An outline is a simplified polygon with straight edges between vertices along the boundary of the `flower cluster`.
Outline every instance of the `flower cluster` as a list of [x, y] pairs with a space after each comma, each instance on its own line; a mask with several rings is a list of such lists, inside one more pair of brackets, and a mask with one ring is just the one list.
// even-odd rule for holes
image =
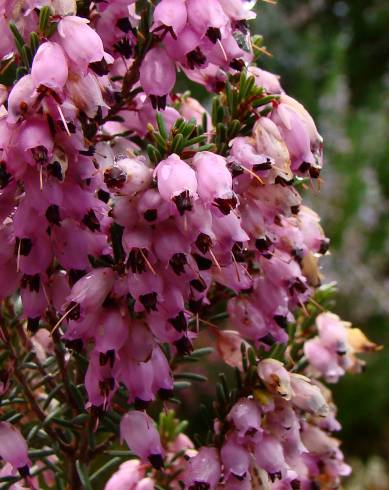
[[[111, 444], [118, 432], [139, 459], [126, 461], [107, 482], [106, 489], [149, 489], [158, 484], [164, 488], [210, 489], [289, 488], [333, 488], [349, 470], [331, 433], [339, 428], [322, 386], [297, 372], [300, 364], [305, 373], [334, 382], [346, 371], [357, 371], [361, 364], [354, 354], [377, 348], [359, 332], [325, 311], [307, 328], [300, 320], [301, 311], [308, 315], [321, 280], [318, 259], [329, 247], [315, 212], [303, 205], [298, 187], [319, 178], [322, 162], [322, 140], [310, 115], [299, 103], [284, 93], [277, 76], [254, 66], [255, 51], [262, 48], [250, 38], [247, 21], [255, 16], [245, 0], [163, 0], [156, 2], [118, 1], [74, 4], [59, 0], [46, 5], [9, 1], [0, 9], [0, 26], [6, 34], [0, 45], [1, 71], [12, 79], [1, 79], [0, 158], [0, 296], [6, 318], [20, 325], [17, 335], [25, 348], [31, 343], [41, 375], [54, 357], [59, 366], [31, 388], [22, 376], [12, 327], [2, 335], [9, 362], [0, 374], [0, 394], [14, 398], [12, 376], [16, 378], [40, 422], [71, 464], [71, 488], [88, 488], [88, 466], [93, 458]], [[171, 401], [176, 392], [180, 361], [189, 359], [202, 328], [211, 332], [222, 360], [246, 374], [244, 389], [229, 405], [229, 412], [215, 418], [212, 443], [196, 449], [180, 430], [167, 440], [144, 410], [155, 400]], [[7, 421], [0, 424], [0, 455], [9, 465], [9, 472], [27, 478], [31, 464], [22, 433]], [[215, 94], [211, 114], [189, 95], [174, 93], [177, 70]], [[91, 440], [99, 426], [104, 434], [115, 427], [114, 436], [98, 446], [68, 433], [87, 419]], [[46, 415], [45, 410], [59, 411], [65, 399], [71, 404], [63, 430], [49, 423], [60, 424], [58, 415]], [[232, 330], [223, 330], [212, 319], [228, 316]], [[275, 348], [282, 349], [287, 367], [273, 357]], [[56, 388], [51, 382], [58, 373], [64, 378]], [[246, 351], [250, 351], [252, 367], [247, 371]], [[40, 434], [30, 430], [29, 440]]]

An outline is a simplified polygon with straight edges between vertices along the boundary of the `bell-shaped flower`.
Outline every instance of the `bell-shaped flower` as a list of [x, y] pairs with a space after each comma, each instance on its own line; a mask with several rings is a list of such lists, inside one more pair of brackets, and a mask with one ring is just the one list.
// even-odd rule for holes
[[152, 171], [150, 167], [146, 165], [145, 160], [140, 158], [122, 158], [116, 160], [113, 166], [106, 168], [104, 172], [104, 180], [110, 190], [114, 190], [121, 195], [131, 196], [146, 189], [150, 185], [152, 177]]
[[31, 75], [27, 74], [18, 80], [12, 89], [8, 97], [8, 112], [7, 121], [12, 124], [15, 124], [21, 116], [27, 115], [32, 109], [32, 107], [38, 95], [35, 91], [35, 84]]
[[310, 380], [310, 379], [302, 375], [291, 373], [292, 396], [291, 400], [294, 405], [301, 409], [321, 416], [326, 416], [328, 413], [328, 406], [326, 401], [318, 386], [314, 385]]
[[144, 412], [133, 410], [124, 415], [120, 424], [120, 432], [121, 438], [125, 440], [130, 449], [143, 461], [149, 461], [155, 468], [159, 469], [163, 467], [163, 463], [164, 451], [161, 444], [160, 436], [153, 420]]
[[173, 88], [176, 80], [176, 69], [173, 61], [169, 56], [163, 47], [155, 47], [148, 51], [140, 67], [140, 82], [143, 89], [146, 94], [149, 95], [154, 108], [165, 108], [166, 104], [166, 98]]
[[172, 154], [166, 159], [159, 162], [153, 174], [157, 177], [158, 189], [163, 199], [166, 201], [175, 203], [180, 214], [184, 214], [185, 211], [192, 209], [192, 202], [197, 196], [197, 188], [198, 186], [195, 171], [176, 154]]
[[74, 71], [80, 71], [85, 74], [89, 64], [98, 62], [105, 58], [107, 62], [112, 62], [113, 58], [104, 52], [103, 44], [101, 39], [97, 33], [88, 25], [89, 21], [87, 19], [76, 16], [65, 16], [58, 24], [58, 42], [60, 43], [73, 64]]
[[167, 27], [172, 29], [173, 33], [172, 35], [177, 36], [185, 26], [187, 21], [187, 10], [185, 0], [162, 0], [156, 7], [153, 14], [155, 27], [153, 27], [153, 31], [157, 32], [159, 31], [158, 27]]
[[255, 459], [258, 466], [266, 471], [273, 479], [277, 477], [280, 478], [284, 476], [287, 468], [283, 448], [279, 440], [270, 434], [264, 433], [255, 448]]
[[217, 449], [209, 447], [202, 447], [197, 454], [188, 461], [187, 466], [184, 472], [183, 477], [186, 489], [204, 489], [215, 490], [220, 479], [221, 475], [221, 466]]
[[227, 419], [232, 422], [240, 438], [256, 436], [261, 430], [261, 414], [258, 403], [252, 399], [242, 398], [236, 402], [229, 413]]
[[291, 385], [289, 372], [285, 368], [281, 362], [271, 358], [262, 360], [258, 365], [257, 370], [259, 376], [266, 386], [271, 392], [276, 393], [286, 400], [290, 400], [291, 396]]
[[250, 455], [247, 449], [241, 445], [235, 442], [233, 438], [229, 437], [223, 445], [220, 453], [222, 464], [223, 462], [225, 478], [232, 475], [238, 479], [241, 480], [245, 479], [248, 475], [250, 463]]
[[14, 471], [18, 470], [24, 476], [28, 475], [31, 462], [28, 456], [28, 446], [23, 436], [18, 429], [8, 422], [0, 422], [0, 457], [4, 460], [12, 465]]
[[226, 165], [226, 160], [221, 156], [214, 153], [205, 151], [196, 153], [193, 159], [193, 164], [196, 170], [198, 185], [198, 193], [200, 198], [205, 204], [209, 204], [213, 203], [222, 213], [226, 215], [237, 206], [238, 202], [237, 197], [232, 189], [232, 176]]
[[98, 268], [93, 270], [75, 283], [68, 298], [68, 301], [73, 304], [77, 304], [81, 306], [82, 310], [92, 312], [102, 305], [102, 304], [111, 290], [114, 282], [114, 273], [112, 269], [108, 268]]
[[64, 51], [60, 45], [54, 42], [48, 41], [40, 45], [34, 57], [31, 69], [31, 75], [34, 83], [37, 88], [42, 85], [56, 91], [62, 90], [68, 78], [68, 66]]
[[135, 490], [137, 483], [143, 479], [144, 473], [144, 467], [139, 460], [133, 459], [121, 464], [118, 470], [113, 474], [105, 485], [104, 490]]
[[200, 36], [207, 34], [211, 41], [214, 42], [221, 39], [222, 35], [221, 31], [225, 29], [229, 22], [228, 18], [218, 0], [210, 0], [205, 2], [202, 0], [187, 0], [188, 17], [189, 23], [195, 31], [199, 33]]
[[242, 358], [241, 347], [243, 343], [247, 348], [249, 345], [242, 337], [237, 331], [231, 330], [223, 330], [215, 329], [217, 351], [225, 363], [232, 367], [235, 367], [242, 370]]

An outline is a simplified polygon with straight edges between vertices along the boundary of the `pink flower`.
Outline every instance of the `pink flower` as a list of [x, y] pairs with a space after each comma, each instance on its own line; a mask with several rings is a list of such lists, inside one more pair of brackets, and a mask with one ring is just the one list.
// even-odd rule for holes
[[162, 0], [156, 7], [154, 11], [154, 21], [157, 29], [152, 29], [156, 32], [159, 32], [158, 26], [162, 26], [169, 27], [173, 30], [173, 34], [176, 36], [181, 32], [187, 21], [187, 10], [185, 0]]
[[163, 199], [169, 202], [174, 202], [181, 215], [186, 211], [192, 209], [192, 202], [197, 196], [197, 181], [195, 171], [175, 154], [171, 154], [166, 160], [162, 160], [156, 167], [154, 174], [157, 178], [158, 185], [158, 189]]
[[265, 359], [260, 362], [257, 369], [259, 377], [261, 378], [267, 387], [270, 391], [278, 394], [286, 400], [290, 400], [292, 391], [291, 388], [290, 376], [288, 372], [284, 367], [280, 361], [273, 359]]
[[185, 484], [185, 488], [190, 489], [205, 488], [211, 490], [215, 490], [221, 475], [221, 470], [218, 452], [215, 448], [206, 447], [202, 447], [197, 454], [197, 455], [189, 459], [183, 477]]
[[174, 63], [163, 47], [156, 47], [148, 51], [144, 59], [140, 68], [140, 82], [145, 93], [149, 95], [154, 108], [165, 108], [166, 104], [166, 98], [173, 88], [176, 80], [176, 71]]
[[0, 457], [13, 466], [14, 471], [18, 470], [24, 476], [28, 475], [31, 462], [28, 456], [28, 449], [26, 441], [18, 429], [9, 423], [7, 422], [0, 422]]
[[105, 485], [104, 490], [135, 490], [138, 482], [140, 481], [144, 475], [144, 470], [139, 460], [129, 460], [122, 463], [117, 471], [113, 474]]
[[85, 73], [90, 63], [100, 62], [104, 57], [108, 63], [113, 61], [112, 57], [104, 52], [103, 44], [100, 37], [92, 28], [88, 26], [89, 20], [76, 16], [66, 16], [58, 24], [59, 42], [72, 62], [75, 68], [83, 73]]
[[281, 443], [272, 435], [264, 433], [262, 437], [258, 442], [255, 451], [255, 457], [257, 465], [262, 468], [274, 478], [278, 475], [278, 477], [284, 476], [287, 468], [285, 460], [284, 453]]
[[48, 41], [40, 45], [35, 55], [31, 70], [31, 76], [36, 87], [43, 85], [55, 91], [63, 89], [68, 77], [68, 67], [64, 52], [62, 48], [59, 44]]
[[232, 422], [236, 430], [239, 435], [240, 439], [247, 437], [249, 438], [257, 435], [261, 429], [261, 413], [258, 404], [254, 400], [241, 398], [233, 407], [229, 413], [227, 419]]
[[160, 437], [153, 420], [144, 412], [134, 410], [126, 414], [121, 420], [120, 429], [121, 438], [124, 439], [131, 450], [144, 461], [149, 461], [155, 468], [160, 469], [163, 465], [164, 450], [161, 445]]

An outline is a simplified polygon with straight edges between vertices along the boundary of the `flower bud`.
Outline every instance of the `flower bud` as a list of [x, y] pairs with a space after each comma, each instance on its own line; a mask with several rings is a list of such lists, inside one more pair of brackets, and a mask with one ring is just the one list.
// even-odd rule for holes
[[19, 470], [23, 476], [28, 475], [29, 470], [27, 469], [31, 466], [31, 462], [28, 456], [28, 448], [25, 440], [20, 431], [8, 422], [0, 422], [0, 457], [12, 465], [15, 471]]
[[55, 91], [63, 89], [68, 77], [68, 67], [64, 52], [62, 48], [59, 44], [48, 41], [40, 45], [34, 57], [31, 70], [31, 75], [36, 87], [43, 85]]

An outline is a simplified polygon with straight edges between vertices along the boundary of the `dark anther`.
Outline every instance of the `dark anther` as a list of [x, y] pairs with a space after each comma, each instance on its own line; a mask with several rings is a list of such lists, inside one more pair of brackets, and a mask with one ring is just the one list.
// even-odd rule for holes
[[32, 247], [32, 243], [31, 239], [27, 238], [23, 238], [21, 239], [17, 239], [16, 241], [16, 245], [19, 249], [20, 251], [20, 255], [24, 256], [28, 256], [30, 254]]
[[195, 243], [198, 249], [204, 254], [208, 252], [212, 245], [212, 240], [209, 235], [208, 235], [204, 233], [200, 233], [197, 238]]
[[45, 214], [47, 221], [51, 224], [55, 225], [60, 226], [61, 219], [59, 207], [58, 205], [52, 204], [47, 209]]
[[156, 220], [157, 218], [158, 212], [157, 214], [157, 209], [152, 209], [145, 211], [143, 216], [145, 220], [151, 222]]
[[188, 189], [177, 196], [174, 197], [173, 200], [181, 216], [182, 215], [186, 212], [184, 211], [188, 211], [192, 210], [192, 201]]
[[98, 199], [105, 203], [108, 203], [110, 196], [109, 192], [105, 191], [102, 189], [100, 189], [97, 193], [97, 195]]
[[92, 232], [99, 231], [100, 231], [100, 224], [97, 218], [93, 209], [90, 209], [87, 214], [83, 217], [82, 223], [86, 225]]
[[109, 69], [107, 61], [103, 58], [99, 61], [90, 63], [89, 66], [98, 76], [103, 76], [108, 74], [109, 73]]
[[187, 259], [185, 254], [183, 253], [176, 253], [170, 258], [169, 263], [175, 273], [175, 274], [179, 275], [183, 273], [185, 273], [185, 265], [187, 265]]
[[151, 293], [146, 294], [139, 296], [139, 300], [149, 314], [152, 311], [157, 311], [157, 295], [156, 291]]
[[245, 64], [243, 60], [239, 59], [233, 59], [230, 63], [230, 67], [235, 70], [240, 71], [245, 67]]
[[42, 165], [47, 163], [48, 161], [48, 152], [46, 148], [44, 146], [40, 145], [31, 149], [32, 154], [35, 161], [37, 163]]
[[227, 167], [231, 173], [233, 178], [234, 178], [243, 174], [244, 172], [244, 170], [242, 166], [235, 162], [229, 162], [227, 165]]
[[191, 341], [185, 335], [181, 337], [181, 338], [174, 342], [174, 344], [176, 347], [179, 355], [185, 355], [190, 354], [191, 351], [192, 353], [193, 347]]
[[293, 184], [293, 179], [287, 180], [284, 178], [278, 175], [275, 179], [275, 184], [281, 184], [279, 185], [286, 187], [284, 186], [289, 186]]
[[3, 162], [1, 162], [0, 165], [0, 189], [4, 189], [9, 183], [12, 179], [12, 175], [7, 172], [6, 169], [6, 164]]
[[272, 168], [272, 163], [268, 158], [267, 161], [262, 163], [256, 164], [253, 166], [253, 170], [256, 171], [263, 171], [268, 170]]
[[200, 67], [205, 64], [206, 60], [205, 56], [202, 52], [198, 46], [195, 50], [193, 50], [186, 55], [187, 61], [190, 68], [191, 69], [195, 69], [196, 67]]
[[315, 179], [319, 177], [320, 175], [321, 169], [319, 167], [311, 166], [309, 169], [309, 173], [310, 177]]
[[147, 258], [148, 252], [146, 249], [134, 248], [130, 250], [126, 266], [131, 269], [133, 273], [141, 273], [146, 271], [146, 262], [145, 258]]
[[69, 305], [68, 311], [70, 311], [68, 315], [68, 318], [75, 321], [79, 319], [81, 314], [80, 305], [80, 304], [73, 302], [72, 301]]
[[167, 96], [162, 96], [150, 95], [149, 97], [153, 108], [157, 110], [165, 110], [166, 106]]
[[84, 270], [74, 269], [70, 269], [69, 274], [69, 283], [71, 287], [80, 279], [86, 274], [86, 271]]
[[99, 360], [100, 365], [103, 366], [107, 364], [109, 362], [110, 367], [112, 368], [114, 364], [115, 358], [115, 351], [112, 349], [111, 349], [104, 353], [100, 353]]
[[263, 252], [267, 251], [270, 247], [272, 244], [272, 242], [269, 237], [265, 235], [266, 236], [261, 237], [256, 239], [255, 244], [256, 247], [258, 251]]
[[28, 288], [32, 292], [39, 292], [40, 288], [40, 276], [39, 274], [31, 275], [24, 274], [21, 281], [21, 287], [24, 288]]
[[290, 483], [292, 490], [300, 490], [301, 486], [301, 484], [299, 480], [295, 479], [290, 482]]
[[132, 56], [133, 52], [133, 48], [128, 38], [124, 37], [115, 43], [113, 46], [115, 50], [127, 59], [128, 59]]
[[161, 454], [153, 454], [148, 457], [148, 459], [149, 461], [154, 468], [158, 470], [162, 468], [164, 465], [163, 459]]
[[207, 270], [211, 268], [212, 266], [212, 261], [209, 259], [198, 254], [192, 254], [192, 255], [196, 262], [199, 269], [200, 270]]
[[273, 318], [277, 325], [286, 330], [287, 328], [287, 319], [285, 316], [281, 315], [274, 315]]
[[190, 298], [188, 304], [188, 309], [193, 313], [200, 313], [203, 305], [203, 299], [201, 298], [197, 300]]
[[162, 400], [166, 400], [170, 399], [173, 395], [173, 390], [172, 390], [165, 388], [160, 388], [158, 391], [158, 395]]
[[127, 179], [127, 175], [121, 168], [117, 166], [113, 166], [105, 171], [104, 174], [104, 181], [109, 188], [120, 188], [123, 186]]
[[292, 250], [292, 255], [296, 260], [300, 264], [304, 256], [304, 250], [301, 248], [297, 248]]
[[138, 410], [145, 410], [150, 405], [150, 401], [141, 399], [142, 398], [136, 397], [135, 396], [134, 405], [135, 409]]
[[304, 162], [300, 165], [299, 170], [300, 172], [304, 173], [308, 171], [310, 169], [311, 165], [311, 164], [307, 162]]
[[74, 340], [65, 340], [65, 344], [68, 349], [76, 352], [81, 353], [83, 349], [83, 341], [80, 339], [76, 339]]
[[169, 319], [169, 323], [171, 323], [174, 328], [179, 332], [186, 331], [187, 329], [187, 320], [184, 313], [182, 311], [174, 318]]
[[328, 238], [324, 238], [321, 242], [320, 246], [319, 251], [320, 254], [324, 254], [328, 251], [330, 243], [330, 240]]
[[235, 194], [234, 194], [229, 198], [224, 198], [226, 199], [218, 198], [215, 199], [215, 203], [218, 208], [224, 215], [228, 215], [229, 214], [231, 210], [235, 208], [238, 202], [237, 198]]
[[221, 32], [219, 28], [209, 27], [206, 33], [206, 34], [210, 41], [214, 44], [219, 40], [221, 40]]
[[79, 152], [81, 155], [88, 156], [93, 156], [95, 154], [96, 150], [95, 146], [91, 146], [86, 150], [79, 150]]
[[128, 17], [124, 17], [117, 20], [116, 25], [121, 31], [127, 34], [132, 30], [132, 26]]
[[275, 342], [275, 338], [270, 334], [268, 334], [261, 338], [260, 337], [260, 342], [261, 342], [268, 346], [273, 346]]
[[199, 278], [191, 280], [190, 283], [191, 287], [192, 287], [199, 292], [204, 292], [207, 287], [207, 285], [205, 281], [199, 276]]
[[190, 490], [209, 490], [210, 488], [210, 484], [203, 482], [196, 482], [190, 486], [189, 489]]
[[291, 206], [291, 210], [292, 214], [296, 215], [297, 214], [298, 214], [300, 209], [300, 205], [293, 205], [295, 206]]
[[239, 262], [245, 262], [247, 255], [248, 250], [243, 247], [243, 243], [241, 242], [236, 242], [232, 248], [232, 252], [236, 261]]
[[23, 477], [25, 478], [29, 476], [30, 472], [29, 470], [29, 466], [27, 465], [24, 466], [19, 468], [18, 467], [19, 474]]
[[36, 333], [39, 329], [39, 327], [40, 317], [36, 317], [34, 318], [28, 318], [27, 323], [27, 330], [31, 333]]
[[54, 161], [54, 162], [48, 165], [47, 168], [49, 174], [61, 181], [64, 179], [64, 176], [63, 176], [61, 164], [57, 161]]

